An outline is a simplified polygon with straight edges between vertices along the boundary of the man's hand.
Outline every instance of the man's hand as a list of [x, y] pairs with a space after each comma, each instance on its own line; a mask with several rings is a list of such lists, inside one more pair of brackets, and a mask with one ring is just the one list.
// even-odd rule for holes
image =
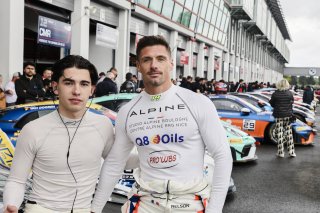
[[4, 211], [3, 213], [18, 213], [18, 208], [17, 207], [12, 205], [8, 205]]

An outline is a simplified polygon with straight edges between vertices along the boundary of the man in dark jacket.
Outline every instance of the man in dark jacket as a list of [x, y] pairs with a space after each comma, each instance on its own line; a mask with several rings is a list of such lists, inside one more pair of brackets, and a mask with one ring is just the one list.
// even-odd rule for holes
[[120, 93], [132, 93], [136, 92], [136, 86], [133, 82], [133, 74], [130, 72], [126, 73], [126, 77], [125, 75], [126, 80], [120, 87]]
[[42, 82], [42, 80], [36, 77], [35, 66], [35, 64], [31, 62], [26, 62], [24, 65], [23, 76], [22, 76], [16, 81], [15, 82], [15, 88], [17, 95], [17, 99], [16, 104], [22, 104], [42, 100], [45, 94], [45, 91]]
[[96, 97], [100, 97], [105, 95], [114, 94], [118, 93], [118, 91], [116, 83], [114, 81], [115, 75], [111, 72], [107, 72], [107, 74], [103, 81], [98, 84], [97, 83], [96, 90]]
[[309, 106], [314, 99], [314, 93], [310, 86], [306, 86], [306, 87], [303, 94], [303, 102], [309, 104]]

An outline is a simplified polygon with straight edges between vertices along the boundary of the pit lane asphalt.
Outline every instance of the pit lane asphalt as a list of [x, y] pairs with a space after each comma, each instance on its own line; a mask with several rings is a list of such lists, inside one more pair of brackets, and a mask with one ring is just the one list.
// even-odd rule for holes
[[[223, 212], [226, 213], [320, 213], [320, 107], [317, 108], [316, 124], [319, 135], [316, 135], [314, 145], [310, 146], [295, 146], [297, 158], [287, 158], [287, 152], [285, 158], [277, 158], [275, 154], [277, 149], [275, 145], [263, 144], [257, 147], [257, 154], [259, 159], [255, 162], [239, 164], [234, 164], [232, 174], [237, 190], [232, 196], [227, 197]], [[120, 213], [120, 205], [108, 203], [104, 209], [103, 213]]]

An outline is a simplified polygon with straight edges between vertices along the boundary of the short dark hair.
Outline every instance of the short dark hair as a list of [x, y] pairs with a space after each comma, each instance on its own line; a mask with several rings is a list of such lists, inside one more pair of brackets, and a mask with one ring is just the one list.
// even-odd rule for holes
[[111, 67], [108, 72], [112, 72], [112, 70], [116, 70], [114, 71], [118, 72], [116, 68], [115, 67]]
[[99, 77], [104, 76], [105, 76], [105, 73], [104, 72], [100, 72], [99, 75]]
[[144, 48], [150, 46], [161, 45], [165, 47], [168, 52], [171, 58], [171, 49], [169, 45], [165, 39], [164, 38], [164, 37], [159, 35], [155, 36], [154, 35], [152, 36], [145, 36], [139, 40], [138, 44], [137, 45], [136, 55], [139, 61], [141, 50]]
[[36, 67], [35, 63], [30, 61], [26, 61], [28, 62], [25, 62], [23, 66], [23, 71], [27, 66], [31, 65], [30, 66]]
[[98, 73], [96, 67], [88, 60], [78, 55], [69, 55], [61, 59], [54, 64], [52, 68], [53, 73], [52, 80], [56, 82], [58, 82], [61, 76], [63, 76], [64, 72], [65, 69], [74, 67], [80, 69], [87, 69], [89, 72], [91, 80], [91, 85], [96, 85], [96, 84], [98, 80]]
[[128, 72], [128, 74], [127, 72], [125, 77], [127, 81], [131, 80], [133, 76], [134, 75], [130, 72]]

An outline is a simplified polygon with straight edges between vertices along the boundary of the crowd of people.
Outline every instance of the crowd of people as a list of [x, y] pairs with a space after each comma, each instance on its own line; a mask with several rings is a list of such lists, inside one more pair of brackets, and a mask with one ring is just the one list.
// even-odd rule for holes
[[[53, 73], [50, 67], [43, 70], [42, 76], [36, 72], [36, 65], [32, 62], [26, 62], [23, 67], [22, 75], [18, 72], [13, 73], [12, 78], [5, 86], [2, 85], [3, 79], [0, 74], [0, 109], [4, 109], [9, 106], [37, 101], [52, 99], [56, 96], [55, 91], [53, 90], [51, 77]], [[197, 93], [210, 94], [218, 94], [230, 92], [252, 92], [259, 89], [266, 88], [276, 88], [276, 84], [265, 83], [256, 81], [247, 83], [242, 79], [237, 82], [227, 82], [222, 79], [218, 81], [214, 79], [209, 80], [206, 78], [189, 76], [185, 77], [180, 76], [176, 79], [171, 79], [171, 82], [175, 85], [185, 88]], [[94, 95], [94, 97], [99, 97], [112, 94], [121, 93], [141, 93], [144, 89], [144, 84], [142, 79], [138, 79], [138, 77], [130, 72], [126, 73], [125, 80], [121, 85], [117, 84], [116, 79], [118, 75], [118, 71], [115, 67], [111, 67], [107, 72], [100, 72]], [[301, 87], [304, 91], [303, 98], [303, 102], [310, 104], [314, 97], [314, 90], [310, 85]], [[292, 88], [296, 91], [299, 87], [293, 84]]]

